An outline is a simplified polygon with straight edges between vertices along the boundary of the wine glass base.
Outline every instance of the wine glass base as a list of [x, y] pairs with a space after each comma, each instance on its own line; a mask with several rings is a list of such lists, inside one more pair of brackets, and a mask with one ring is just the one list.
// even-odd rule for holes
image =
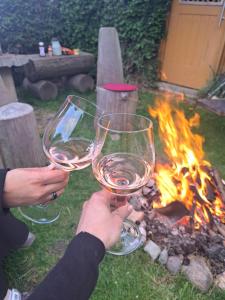
[[50, 206], [54, 206], [51, 204], [49, 205], [39, 205], [33, 206], [19, 207], [18, 209], [21, 215], [28, 220], [34, 222], [32, 223], [41, 224], [50, 224], [54, 222], [59, 218], [60, 214], [60, 210], [58, 208], [57, 210]]
[[142, 245], [141, 234], [137, 225], [130, 221], [126, 219], [123, 223], [123, 227], [121, 231], [120, 240], [109, 250], [107, 250], [107, 253], [114, 255], [120, 256], [129, 254], [137, 249]]

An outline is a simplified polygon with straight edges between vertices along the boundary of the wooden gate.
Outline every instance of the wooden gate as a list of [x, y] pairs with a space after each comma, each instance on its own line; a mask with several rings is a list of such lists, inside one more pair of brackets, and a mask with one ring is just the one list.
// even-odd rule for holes
[[174, 0], [172, 6], [167, 36], [162, 57], [161, 80], [178, 85], [194, 88], [203, 88], [211, 78], [220, 70], [224, 70], [224, 66], [220, 65], [224, 64], [225, 40], [225, 0]]

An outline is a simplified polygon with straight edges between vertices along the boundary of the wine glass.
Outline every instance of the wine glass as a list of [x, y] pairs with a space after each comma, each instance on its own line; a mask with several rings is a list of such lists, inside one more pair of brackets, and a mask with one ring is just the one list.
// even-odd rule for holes
[[[62, 169], [66, 171], [80, 170], [86, 168], [91, 164], [93, 155], [95, 134], [95, 127], [94, 125], [95, 121], [96, 105], [85, 99], [75, 95], [69, 95], [56, 114], [46, 126], [43, 137], [43, 150], [51, 164], [48, 167]], [[38, 224], [46, 224], [54, 222], [59, 218], [61, 207], [57, 201], [51, 201], [51, 205], [43, 204], [26, 207], [20, 207], [21, 214], [26, 218]], [[97, 113], [100, 113], [99, 108]]]
[[[150, 119], [140, 115], [121, 113], [114, 113], [112, 114], [106, 114], [100, 117], [97, 124], [96, 133], [96, 137], [94, 155], [92, 162], [93, 173], [100, 184], [103, 188], [114, 194], [118, 201], [119, 207], [127, 201], [130, 195], [144, 186], [152, 175], [155, 162], [155, 154], [153, 138], [153, 125]], [[113, 249], [110, 249], [109, 253], [117, 255], [124, 255], [132, 252], [141, 245], [141, 235], [137, 226], [128, 220], [125, 220], [123, 226], [120, 240]]]

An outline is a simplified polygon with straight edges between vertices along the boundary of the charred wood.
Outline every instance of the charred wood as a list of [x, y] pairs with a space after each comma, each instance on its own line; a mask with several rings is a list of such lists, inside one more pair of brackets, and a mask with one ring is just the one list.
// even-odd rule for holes
[[225, 191], [224, 186], [222, 182], [222, 180], [220, 176], [218, 171], [215, 169], [213, 169], [213, 175], [215, 176], [213, 176], [216, 182], [217, 187], [223, 202], [225, 205]]

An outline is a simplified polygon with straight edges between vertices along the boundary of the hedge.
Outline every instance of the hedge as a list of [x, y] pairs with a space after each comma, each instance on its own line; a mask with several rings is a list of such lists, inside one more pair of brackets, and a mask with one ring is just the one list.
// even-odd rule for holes
[[77, 48], [97, 54], [97, 47], [98, 31], [101, 26], [114, 26], [118, 29], [123, 56], [123, 60], [126, 74], [136, 74], [142, 78], [147, 78], [150, 84], [156, 80], [158, 67], [158, 54], [160, 42], [165, 33], [165, 28], [166, 20], [170, 6], [172, 0], [61, 0], [16, 0], [12, 1], [8, 0], [0, 0], [0, 42], [4, 51], [15, 52], [32, 53], [38, 51], [38, 42], [43, 40], [47, 46], [53, 36], [57, 36], [63, 45], [72, 48]]

